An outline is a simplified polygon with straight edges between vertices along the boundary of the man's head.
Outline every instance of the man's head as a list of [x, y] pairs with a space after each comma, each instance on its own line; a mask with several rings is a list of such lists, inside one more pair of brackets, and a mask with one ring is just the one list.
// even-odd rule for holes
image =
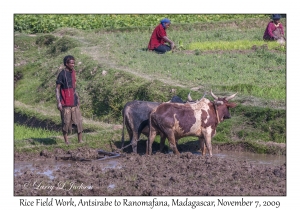
[[171, 22], [168, 18], [165, 18], [161, 20], [161, 23], [166, 30], [169, 26], [170, 26]]
[[272, 17], [273, 21], [277, 24], [279, 21], [281, 17], [279, 14], [273, 14]]
[[75, 65], [75, 59], [72, 55], [68, 55], [66, 56], [65, 56], [63, 60], [64, 64], [69, 70], [73, 70]]
[[63, 62], [66, 67], [66, 64], [68, 64], [70, 60], [76, 61], [75, 60], [75, 59], [72, 55], [68, 55], [64, 57]]

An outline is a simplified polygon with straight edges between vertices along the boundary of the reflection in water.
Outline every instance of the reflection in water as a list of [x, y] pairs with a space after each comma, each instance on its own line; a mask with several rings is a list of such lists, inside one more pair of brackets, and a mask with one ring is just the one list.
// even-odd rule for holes
[[[280, 155], [259, 154], [249, 152], [229, 151], [220, 151], [216, 150], [213, 154], [213, 158], [215, 155], [215, 157], [222, 158], [240, 160], [249, 162], [253, 164], [276, 165], [277, 166], [286, 163], [286, 156]], [[197, 154], [201, 155], [201, 152], [197, 152], [193, 154]]]
[[115, 188], [115, 184], [111, 184], [107, 187], [110, 189], [111, 189]]
[[[54, 179], [53, 172], [57, 170], [62, 166], [66, 166], [70, 167], [72, 164], [76, 164], [76, 162], [74, 161], [54, 161], [48, 160], [46, 161], [15, 161], [14, 166], [14, 176], [19, 175], [25, 171], [29, 171], [33, 172], [37, 174], [43, 174], [50, 178], [52, 180]], [[91, 161], [93, 162], [100, 166], [101, 166], [103, 172], [104, 171], [110, 169], [118, 169], [122, 168], [122, 167], [118, 161], [114, 160], [100, 161], [94, 160], [96, 161]], [[39, 168], [36, 167], [37, 163], [46, 166], [47, 170], [42, 171], [44, 170], [42, 168], [38, 167]], [[49, 167], [51, 168], [49, 170], [48, 166]]]
[[99, 162], [102, 166], [102, 170], [113, 169], [118, 169], [122, 168], [119, 162], [115, 160], [111, 160], [107, 162]]
[[[23, 172], [21, 171], [26, 171], [28, 170], [34, 172], [36, 172], [36, 174], [43, 174], [47, 176], [51, 179], [54, 179], [53, 172], [54, 171], [60, 168], [60, 166], [65, 165], [71, 165], [68, 163], [59, 162], [48, 160], [46, 161], [15, 161], [14, 166], [14, 175], [19, 175]], [[48, 166], [51, 166], [51, 169], [48, 169], [44, 171], [42, 169], [34, 167], [37, 163], [41, 163]], [[44, 172], [37, 172], [37, 170], [42, 171]]]

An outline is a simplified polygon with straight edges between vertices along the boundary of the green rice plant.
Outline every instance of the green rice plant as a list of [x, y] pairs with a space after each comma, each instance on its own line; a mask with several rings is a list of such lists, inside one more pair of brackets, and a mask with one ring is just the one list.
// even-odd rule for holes
[[245, 40], [238, 40], [234, 41], [208, 41], [202, 42], [190, 43], [186, 48], [190, 50], [204, 50], [202, 51], [209, 50], [249, 50], [255, 48], [264, 48], [264, 47], [271, 50], [279, 50], [284, 51], [285, 47], [276, 42], [255, 41]]

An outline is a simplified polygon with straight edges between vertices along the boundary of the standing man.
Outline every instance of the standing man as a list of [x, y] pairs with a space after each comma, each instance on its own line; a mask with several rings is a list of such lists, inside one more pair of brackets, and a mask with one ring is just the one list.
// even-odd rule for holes
[[77, 127], [78, 138], [78, 142], [81, 143], [82, 141], [82, 132], [83, 130], [81, 113], [79, 107], [79, 99], [78, 94], [76, 91], [76, 76], [74, 67], [75, 65], [75, 58], [70, 55], [64, 57], [63, 61], [65, 69], [60, 72], [57, 78], [56, 83], [56, 90], [55, 90], [57, 102], [57, 109], [61, 112], [62, 126], [62, 130], [64, 139], [66, 144], [69, 144], [68, 137], [68, 131], [71, 131], [73, 124]]
[[[175, 46], [174, 42], [167, 37], [166, 30], [170, 25], [171, 23], [169, 19], [165, 18], [163, 19], [162, 19], [160, 24], [157, 26], [156, 27], [152, 33], [148, 46], [148, 50], [153, 50], [160, 54], [162, 54], [168, 51], [173, 50]], [[164, 44], [166, 43], [169, 43], [169, 45]]]

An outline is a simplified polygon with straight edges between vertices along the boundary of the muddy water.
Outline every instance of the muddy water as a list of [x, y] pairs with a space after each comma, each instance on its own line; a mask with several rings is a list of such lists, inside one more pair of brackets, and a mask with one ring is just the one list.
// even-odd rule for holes
[[[14, 174], [15, 176], [25, 172], [26, 171], [30, 171], [36, 174], [43, 174], [47, 176], [52, 180], [56, 177], [53, 174], [53, 172], [62, 168], [62, 167], [66, 168], [65, 167], [69, 168], [77, 164], [76, 163], [75, 161], [63, 161], [47, 160], [45, 161], [15, 161], [14, 166]], [[116, 160], [92, 160], [94, 161], [89, 161], [89, 163], [96, 164], [100, 166], [101, 166], [103, 172], [104, 171], [110, 169], [120, 169], [121, 167], [120, 163]], [[43, 167], [40, 166], [43, 165]]]
[[[37, 174], [43, 174], [47, 176], [51, 179], [53, 179], [56, 177], [53, 174], [53, 172], [59, 169], [63, 166], [66, 167], [70, 167], [77, 163], [74, 161], [62, 161], [48, 160], [46, 161], [15, 161], [14, 166], [14, 174], [15, 176], [29, 170]], [[225, 151], [215, 151], [214, 156], [221, 159], [225, 159], [232, 160], [230, 159], [246, 161], [252, 164], [258, 164], [274, 166], [279, 166], [286, 163], [286, 156], [273, 155], [261, 154], [257, 154], [249, 152]], [[97, 160], [89, 161], [89, 163], [100, 165], [103, 171], [110, 169], [118, 169], [122, 168], [122, 165], [118, 159], [102, 160]], [[40, 165], [45, 165], [45, 170], [42, 169]], [[201, 153], [197, 152], [193, 154], [201, 155]], [[109, 187], [113, 189], [113, 185]]]
[[52, 195], [70, 196], [74, 195], [89, 196], [143, 196], [147, 195], [156, 196], [208, 196], [212, 195], [219, 196], [244, 196], [248, 195], [257, 196], [267, 195], [282, 196], [286, 196], [286, 162], [285, 156], [262, 155], [244, 152], [228, 152], [220, 150], [214, 150], [214, 154], [213, 158], [203, 157], [199, 153], [183, 152], [178, 156], [171, 154], [166, 154], [158, 152], [150, 156], [130, 153], [124, 153], [121, 157], [115, 158], [94, 159], [97, 157], [97, 151], [90, 149], [80, 149], [80, 151], [70, 151], [62, 157], [81, 157], [73, 160], [57, 159], [54, 158], [57, 153], [60, 158], [63, 153], [59, 152], [51, 154], [42, 152], [49, 157], [46, 158], [38, 156], [34, 157], [24, 157], [16, 155], [14, 172], [15, 176], [14, 183], [14, 195], [26, 196], [35, 195], [47, 196]]
[[[14, 164], [14, 174], [15, 176], [20, 174], [26, 171], [30, 171], [37, 174], [43, 174], [49, 177], [51, 180], [55, 178], [53, 174], [53, 171], [57, 170], [62, 166], [71, 166], [71, 163], [54, 161], [50, 160], [46, 160], [48, 161], [15, 161]], [[48, 166], [43, 169], [40, 165]]]
[[[286, 163], [286, 156], [280, 155], [257, 154], [255, 153], [248, 152], [230, 151], [219, 151], [215, 150], [213, 156], [224, 159], [230, 159], [241, 160], [246, 161], [253, 164], [258, 164], [269, 165], [278, 166], [283, 164]], [[199, 152], [193, 154], [197, 154], [201, 155], [201, 153], [197, 153]]]

